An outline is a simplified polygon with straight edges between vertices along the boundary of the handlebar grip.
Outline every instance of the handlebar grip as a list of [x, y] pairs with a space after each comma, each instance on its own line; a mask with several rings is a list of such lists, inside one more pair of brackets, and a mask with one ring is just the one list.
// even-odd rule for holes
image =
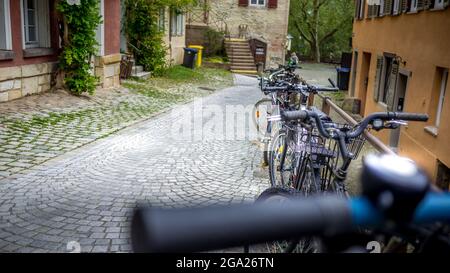
[[349, 229], [352, 225], [350, 207], [346, 199], [330, 196], [326, 198], [293, 199], [282, 203], [258, 203], [251, 205], [236, 205], [228, 207], [181, 209], [168, 210], [149, 208], [136, 209], [133, 219], [131, 230], [132, 245], [135, 252], [195, 252], [260, 243], [276, 240], [295, 238], [307, 235], [338, 232]]
[[285, 111], [281, 112], [281, 118], [286, 121], [299, 120], [303, 120], [307, 118], [308, 116], [308, 112], [304, 110], [298, 110], [296, 111]]
[[411, 121], [420, 121], [424, 122], [428, 121], [429, 117], [427, 114], [417, 113], [411, 113], [395, 112], [395, 118], [397, 119]]

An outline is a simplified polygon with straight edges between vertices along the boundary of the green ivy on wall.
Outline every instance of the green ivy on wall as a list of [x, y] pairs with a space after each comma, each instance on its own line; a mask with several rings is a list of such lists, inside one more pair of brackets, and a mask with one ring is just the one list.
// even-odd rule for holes
[[78, 96], [85, 92], [93, 94], [99, 79], [93, 75], [90, 63], [91, 57], [96, 54], [98, 48], [98, 44], [96, 40], [96, 30], [101, 21], [101, 16], [99, 12], [99, 0], [81, 0], [81, 5], [71, 5], [64, 1], [58, 1], [57, 9], [63, 16], [64, 20], [63, 41], [63, 52], [60, 54], [59, 61], [60, 68], [64, 71], [64, 82], [67, 89]]
[[128, 47], [136, 59], [137, 64], [142, 65], [146, 71], [151, 71], [156, 75], [161, 74], [167, 65], [165, 57], [167, 52], [167, 48], [163, 41], [164, 33], [158, 26], [158, 16], [161, 8], [170, 9], [176, 9], [181, 10], [196, 1], [193, 0], [125, 0], [125, 21], [124, 28], [128, 42]]

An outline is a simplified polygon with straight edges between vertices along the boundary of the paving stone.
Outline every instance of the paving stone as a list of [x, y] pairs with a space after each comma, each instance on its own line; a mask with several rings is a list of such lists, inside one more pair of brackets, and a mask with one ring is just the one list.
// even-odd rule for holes
[[[9, 237], [12, 241], [0, 246], [0, 252], [6, 251], [13, 252], [25, 247], [29, 250], [66, 252], [67, 243], [72, 241], [80, 243], [82, 252], [130, 252], [130, 228], [131, 214], [137, 203], [144, 201], [148, 204], [162, 205], [167, 207], [196, 206], [207, 203], [219, 204], [251, 200], [268, 186], [267, 178], [253, 177], [254, 166], [259, 166], [261, 151], [247, 139], [225, 141], [219, 138], [206, 141], [172, 137], [172, 126], [185, 110], [179, 107], [167, 112], [123, 130], [63, 156], [31, 168], [27, 174], [16, 174], [0, 180], [0, 204], [5, 207], [7, 226], [0, 226], [0, 241]], [[75, 126], [87, 134], [74, 134], [72, 140], [81, 145], [92, 140], [92, 132], [102, 134], [106, 129], [105, 120], [121, 125], [130, 113], [123, 111], [99, 110], [94, 106], [93, 123], [74, 121]], [[221, 107], [232, 104], [252, 104], [260, 98], [261, 92], [257, 89], [255, 81], [253, 86], [240, 86], [217, 92], [201, 101], [206, 105], [217, 105]], [[29, 151], [41, 159], [49, 159], [54, 156], [49, 147], [41, 145]], [[47, 131], [36, 129], [42, 134], [37, 137], [38, 141], [45, 142], [53, 137], [62, 138], [63, 134], [56, 133], [49, 126]], [[144, 108], [156, 103], [143, 99], [140, 103]], [[60, 132], [65, 132], [69, 126], [61, 123]], [[26, 246], [18, 245], [27, 241], [31, 240]], [[193, 108], [194, 103], [185, 106]], [[32, 233], [26, 227], [33, 227]]]

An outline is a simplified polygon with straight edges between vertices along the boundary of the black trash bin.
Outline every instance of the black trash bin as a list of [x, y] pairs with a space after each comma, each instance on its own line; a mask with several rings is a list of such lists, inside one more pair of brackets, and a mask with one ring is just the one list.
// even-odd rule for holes
[[193, 48], [184, 48], [184, 53], [183, 66], [193, 69], [195, 66], [196, 57], [198, 52], [198, 50]]
[[336, 68], [337, 72], [337, 84], [339, 89], [342, 90], [348, 90], [350, 74], [350, 68], [342, 67], [338, 67], [340, 68]]

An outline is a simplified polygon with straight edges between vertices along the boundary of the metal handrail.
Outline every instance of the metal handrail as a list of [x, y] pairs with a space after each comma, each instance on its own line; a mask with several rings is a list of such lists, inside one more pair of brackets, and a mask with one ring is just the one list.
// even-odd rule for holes
[[[331, 108], [339, 114], [345, 121], [354, 126], [359, 123], [358, 122], [337, 105], [328, 97], [324, 96], [321, 94], [317, 94], [322, 100], [322, 111], [328, 115]], [[365, 130], [363, 134], [366, 139], [375, 149], [381, 153], [393, 155], [397, 154], [392, 150], [380, 140], [366, 130]], [[315, 99], [311, 98], [308, 104], [313, 105], [313, 100]]]

